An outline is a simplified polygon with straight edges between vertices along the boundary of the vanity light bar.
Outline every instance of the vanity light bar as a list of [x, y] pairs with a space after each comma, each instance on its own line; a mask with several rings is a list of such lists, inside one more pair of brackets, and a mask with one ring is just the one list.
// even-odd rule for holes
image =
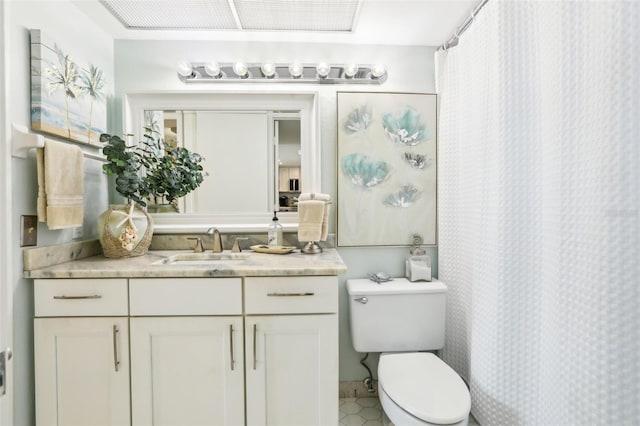
[[179, 79], [186, 83], [223, 82], [309, 83], [330, 84], [381, 84], [385, 82], [388, 75], [384, 65], [378, 64], [367, 66], [363, 66], [355, 64], [333, 65], [323, 62], [316, 64], [304, 64], [244, 63], [240, 62], [234, 63], [197, 63], [181, 62], [177, 68]]

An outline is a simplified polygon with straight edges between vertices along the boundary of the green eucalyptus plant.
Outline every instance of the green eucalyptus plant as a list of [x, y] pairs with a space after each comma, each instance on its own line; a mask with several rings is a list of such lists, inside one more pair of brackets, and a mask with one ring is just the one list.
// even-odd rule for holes
[[102, 166], [104, 171], [107, 175], [116, 175], [115, 186], [116, 191], [124, 197], [143, 206], [147, 206], [145, 200], [150, 194], [148, 184], [140, 174], [141, 164], [141, 154], [137, 148], [133, 146], [127, 146], [126, 142], [117, 135], [100, 134], [100, 142], [107, 144], [103, 147], [103, 152], [108, 162]]
[[139, 145], [128, 146], [124, 140], [117, 135], [101, 134], [100, 142], [107, 143], [102, 150], [108, 162], [102, 166], [107, 175], [116, 175], [115, 188], [117, 192], [126, 198], [143, 206], [147, 206], [147, 199], [152, 196], [157, 198], [164, 199], [171, 203], [178, 198], [182, 197], [199, 187], [206, 175], [201, 164], [204, 158], [198, 154], [185, 148], [168, 146], [159, 138], [154, 137], [155, 132], [150, 128], [145, 128], [144, 138]]
[[184, 196], [199, 187], [206, 175], [201, 164], [203, 157], [198, 154], [182, 147], [174, 147], [166, 145], [162, 140], [153, 138], [151, 129], [147, 129], [141, 161], [146, 170], [145, 180], [149, 187], [150, 193], [157, 199], [165, 199], [170, 203], [179, 198]]

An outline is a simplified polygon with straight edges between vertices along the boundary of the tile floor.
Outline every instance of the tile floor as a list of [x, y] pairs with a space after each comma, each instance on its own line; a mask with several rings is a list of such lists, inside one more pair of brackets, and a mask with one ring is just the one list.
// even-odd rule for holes
[[[341, 398], [339, 404], [339, 426], [383, 426], [383, 412], [377, 397], [366, 397], [362, 398]], [[469, 426], [480, 426], [474, 418], [470, 416]]]
[[382, 418], [383, 414], [378, 398], [370, 397], [362, 398], [341, 398], [339, 405], [339, 426], [382, 426], [383, 422]]

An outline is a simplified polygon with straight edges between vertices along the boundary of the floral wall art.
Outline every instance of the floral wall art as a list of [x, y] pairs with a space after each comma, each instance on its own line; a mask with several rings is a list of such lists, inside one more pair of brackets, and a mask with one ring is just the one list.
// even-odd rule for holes
[[428, 245], [436, 245], [437, 198], [436, 193], [437, 163], [437, 102], [435, 94], [337, 92], [338, 128], [338, 246], [362, 246], [411, 245], [413, 234], [420, 234]]
[[99, 135], [106, 132], [107, 113], [105, 94], [105, 77], [101, 69], [92, 64], [81, 61], [73, 57], [72, 53], [48, 38], [39, 30], [31, 30], [31, 129], [79, 142], [97, 145], [99, 141]]

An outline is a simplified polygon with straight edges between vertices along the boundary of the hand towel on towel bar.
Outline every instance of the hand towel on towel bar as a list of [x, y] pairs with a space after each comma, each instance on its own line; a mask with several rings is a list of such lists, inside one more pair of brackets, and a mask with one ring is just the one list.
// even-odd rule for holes
[[37, 149], [38, 194], [37, 207], [39, 222], [47, 222], [49, 229], [62, 229], [82, 226], [84, 213], [83, 209], [84, 201], [84, 173], [83, 152], [79, 147], [69, 144], [45, 140], [45, 147]]
[[[298, 197], [299, 225], [298, 237], [299, 241], [325, 241], [328, 234], [328, 221], [331, 197], [327, 194], [317, 193], [303, 193]], [[320, 213], [320, 207], [322, 207], [320, 225], [318, 235], [318, 228], [317, 217]], [[306, 209], [311, 209], [311, 212], [307, 212]], [[306, 202], [313, 202], [308, 204]]]

